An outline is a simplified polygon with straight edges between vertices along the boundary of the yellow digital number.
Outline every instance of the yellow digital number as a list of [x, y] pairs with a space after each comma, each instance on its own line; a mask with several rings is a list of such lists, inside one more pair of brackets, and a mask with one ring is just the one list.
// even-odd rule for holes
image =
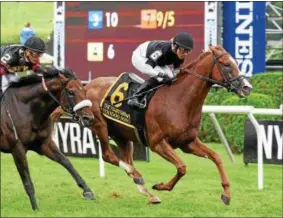
[[[112, 105], [117, 102], [124, 100], [125, 96], [123, 92], [123, 91], [127, 91], [128, 89], [129, 84], [125, 82], [123, 83], [121, 83], [116, 89], [113, 93], [110, 98], [110, 101]], [[120, 104], [116, 104], [115, 107], [117, 107], [117, 108], [123, 105], [121, 104], [123, 103], [118, 103]]]
[[173, 11], [168, 11], [168, 21], [167, 25], [170, 27], [175, 25], [175, 12]]

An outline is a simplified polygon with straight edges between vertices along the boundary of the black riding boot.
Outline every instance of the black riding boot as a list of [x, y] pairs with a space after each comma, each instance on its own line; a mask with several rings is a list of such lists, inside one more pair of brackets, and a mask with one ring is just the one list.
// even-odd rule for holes
[[139, 95], [141, 93], [146, 91], [154, 87], [159, 84], [158, 80], [154, 77], [151, 77], [142, 84], [139, 88], [134, 95], [135, 97], [132, 98], [127, 101], [129, 102], [127, 102], [129, 106], [134, 106], [139, 108], [142, 109], [146, 106], [145, 105], [139, 102], [139, 100], [140, 96], [136, 96]]

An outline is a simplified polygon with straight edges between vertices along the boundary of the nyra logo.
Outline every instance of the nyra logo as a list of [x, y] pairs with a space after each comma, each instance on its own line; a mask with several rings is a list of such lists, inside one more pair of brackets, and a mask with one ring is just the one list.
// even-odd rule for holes
[[281, 133], [280, 130], [280, 126], [278, 125], [267, 125], [266, 128], [262, 125], [260, 125], [261, 133], [265, 133], [262, 135], [262, 142], [261, 142], [263, 146], [266, 158], [267, 159], [272, 159], [272, 156], [276, 156], [272, 154], [272, 150], [276, 150], [276, 149], [272, 149], [272, 146], [276, 146], [277, 145], [277, 158], [278, 160], [282, 160], [282, 156], [283, 152], [282, 150], [283, 138], [283, 132], [281, 127]]
[[79, 124], [70, 122], [67, 122], [63, 124], [62, 122], [56, 122], [54, 128], [54, 132], [53, 139], [55, 142], [57, 146], [63, 153], [72, 154], [90, 154], [95, 155], [97, 154], [96, 150], [92, 133], [90, 129], [86, 128], [82, 128]]
[[236, 2], [236, 15], [235, 20], [236, 24], [235, 35], [236, 33], [235, 42], [235, 58], [237, 59], [240, 71], [246, 75], [244, 76], [252, 76], [253, 68], [253, 61], [252, 63], [253, 55], [253, 2]]

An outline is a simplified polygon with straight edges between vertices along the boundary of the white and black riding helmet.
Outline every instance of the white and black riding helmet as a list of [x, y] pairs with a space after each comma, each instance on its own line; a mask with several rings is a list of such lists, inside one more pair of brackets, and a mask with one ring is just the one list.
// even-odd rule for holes
[[180, 47], [181, 48], [184, 50], [192, 51], [190, 50], [192, 50], [194, 46], [194, 42], [193, 37], [189, 34], [185, 32], [181, 32], [177, 34], [173, 39], [173, 45], [177, 47], [176, 48]]
[[45, 51], [45, 44], [42, 39], [41, 39], [37, 37], [32, 37], [30, 38], [25, 42], [24, 47], [29, 49], [34, 52], [39, 53], [44, 53]]

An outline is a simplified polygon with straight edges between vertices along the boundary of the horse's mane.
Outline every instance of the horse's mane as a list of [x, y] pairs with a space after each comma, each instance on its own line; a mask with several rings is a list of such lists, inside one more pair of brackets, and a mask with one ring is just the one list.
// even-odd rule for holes
[[[198, 62], [199, 62], [208, 55], [211, 54], [212, 50], [210, 49], [206, 51], [204, 51], [196, 58], [183, 67], [185, 69], [191, 69], [195, 67]], [[217, 45], [212, 47], [216, 50], [220, 50], [225, 51], [220, 45]], [[178, 76], [182, 75], [186, 72], [182, 71], [184, 72], [179, 73]]]
[[197, 63], [208, 55], [212, 53], [210, 51], [206, 51], [202, 53], [196, 58], [194, 60], [190, 62], [185, 66], [183, 67], [186, 69], [190, 69], [194, 67], [194, 65], [195, 67]]
[[[196, 58], [187, 64], [183, 66], [183, 69], [191, 69], [195, 67], [197, 63], [208, 55], [211, 54], [211, 51], [205, 51], [202, 53]], [[180, 71], [182, 72], [178, 73], [177, 77], [178, 77], [184, 74], [186, 72], [184, 71]]]

